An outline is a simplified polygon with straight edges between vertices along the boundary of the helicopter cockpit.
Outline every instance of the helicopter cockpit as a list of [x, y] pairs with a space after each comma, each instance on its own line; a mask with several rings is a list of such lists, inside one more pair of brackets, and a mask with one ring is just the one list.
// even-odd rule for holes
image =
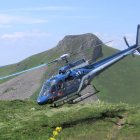
[[54, 94], [52, 95], [56, 94], [60, 94], [61, 93], [62, 95], [62, 91], [64, 86], [62, 81], [58, 81], [58, 79], [54, 77], [54, 78], [51, 79], [44, 82], [43, 86], [41, 90], [40, 95], [41, 96], [45, 95], [45, 96], [49, 94]]
[[55, 79], [53, 80], [49, 80], [48, 82], [48, 80], [44, 82], [43, 86], [40, 93], [40, 97], [42, 95], [46, 95], [50, 93], [55, 94], [57, 91], [57, 85], [56, 87], [57, 83]]

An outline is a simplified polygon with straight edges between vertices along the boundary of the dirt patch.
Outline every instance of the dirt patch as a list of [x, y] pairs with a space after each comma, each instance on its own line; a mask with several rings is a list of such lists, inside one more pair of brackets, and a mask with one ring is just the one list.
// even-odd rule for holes
[[46, 67], [43, 68], [29, 72], [25, 73], [14, 78], [4, 83], [0, 84], [0, 100], [7, 100], [24, 99], [29, 98], [41, 85], [41, 80], [46, 70]]

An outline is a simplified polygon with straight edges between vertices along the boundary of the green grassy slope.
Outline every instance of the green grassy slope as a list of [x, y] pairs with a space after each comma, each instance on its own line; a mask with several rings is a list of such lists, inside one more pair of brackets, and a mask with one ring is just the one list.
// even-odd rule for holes
[[126, 104], [110, 104], [101, 102], [97, 102], [93, 104], [80, 105], [74, 105], [64, 106], [60, 108], [51, 108], [47, 106], [38, 106], [36, 103], [27, 101], [0, 101], [1, 106], [0, 107], [0, 139], [3, 140], [26, 140], [24, 139], [33, 140], [46, 140], [51, 137], [54, 129], [59, 126], [63, 127], [61, 133], [57, 136], [57, 140], [89, 140], [93, 139], [100, 140], [112, 140], [110, 139], [116, 140], [120, 139], [127, 140], [138, 140], [140, 136], [139, 129], [140, 131], [140, 106], [130, 106]]
[[[128, 56], [119, 62], [113, 65], [113, 66], [106, 70], [97, 77], [94, 79], [92, 83], [96, 86], [97, 89], [101, 91], [99, 94], [99, 98], [105, 100], [113, 102], [118, 102], [135, 103], [139, 103], [140, 99], [140, 87], [139, 89], [140, 83], [140, 73], [139, 75], [140, 69], [140, 56], [137, 56], [133, 58], [132, 56]], [[104, 56], [108, 56], [113, 53], [117, 51], [117, 50], [110, 48], [103, 47]]]

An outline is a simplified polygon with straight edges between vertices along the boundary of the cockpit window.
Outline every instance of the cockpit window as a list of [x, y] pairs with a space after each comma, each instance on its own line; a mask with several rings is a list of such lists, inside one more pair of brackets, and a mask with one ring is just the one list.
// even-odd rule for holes
[[40, 95], [47, 95], [49, 93], [51, 86], [50, 82], [46, 81], [48, 82], [44, 82], [44, 83], [41, 90]]
[[56, 80], [51, 80], [53, 81], [47, 81], [44, 83], [40, 93], [40, 97], [42, 95], [46, 95], [50, 93], [54, 93], [52, 94], [56, 93], [57, 89], [56, 88]]

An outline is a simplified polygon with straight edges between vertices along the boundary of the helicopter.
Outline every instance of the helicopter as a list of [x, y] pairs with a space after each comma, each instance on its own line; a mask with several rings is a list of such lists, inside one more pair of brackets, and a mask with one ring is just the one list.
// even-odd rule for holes
[[[58, 74], [46, 80], [45, 81], [38, 96], [37, 101], [38, 104], [41, 105], [48, 103], [54, 103], [58, 101], [63, 101], [64, 103], [69, 102], [73, 102], [78, 98], [82, 99], [86, 96], [87, 97], [91, 95], [86, 95], [82, 98], [80, 92], [88, 86], [95, 76], [99, 75], [102, 72], [117, 62], [121, 60], [127, 56], [131, 54], [133, 55], [137, 50], [140, 54], [140, 25], [137, 26], [136, 44], [135, 44], [131, 46], [129, 45], [127, 40], [124, 36], [124, 40], [128, 48], [118, 52], [108, 57], [93, 63], [91, 63], [82, 58], [82, 59], [69, 63], [68, 58], [69, 60], [70, 54], [67, 53], [62, 55], [58, 58], [52, 61], [23, 71], [19, 72], [6, 76], [0, 78], [0, 80], [14, 76], [30, 71], [43, 67], [50, 65], [48, 64], [56, 63], [60, 61], [65, 61], [66, 65], [62, 67], [58, 70]], [[71, 94], [73, 98], [69, 98]]]

